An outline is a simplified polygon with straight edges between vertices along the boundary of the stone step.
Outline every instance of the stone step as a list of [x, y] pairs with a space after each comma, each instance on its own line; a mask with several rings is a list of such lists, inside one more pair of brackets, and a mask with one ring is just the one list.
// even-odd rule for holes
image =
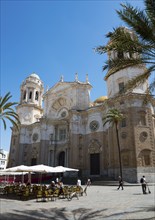
[[96, 181], [92, 182], [92, 185], [96, 185], [101, 186], [99, 185], [103, 186], [107, 186], [105, 185], [109, 186], [118, 185], [118, 181], [108, 181], [103, 180], [99, 181]]
[[[91, 183], [93, 184], [91, 185], [102, 186], [118, 186], [119, 185], [118, 181], [95, 181]], [[124, 181], [124, 186], [138, 186], [142, 184], [139, 183], [129, 183]]]

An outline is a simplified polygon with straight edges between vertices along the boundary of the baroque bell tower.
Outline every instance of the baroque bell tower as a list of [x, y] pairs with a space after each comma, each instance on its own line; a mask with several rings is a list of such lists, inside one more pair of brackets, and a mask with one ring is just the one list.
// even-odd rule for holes
[[[127, 67], [118, 71], [117, 71], [113, 74], [111, 74], [111, 70], [109, 67], [109, 70], [106, 75], [105, 78], [107, 84], [108, 94], [108, 98], [111, 98], [121, 93], [121, 95], [124, 91], [125, 86], [129, 81], [138, 76], [143, 74], [146, 69], [146, 66], [141, 64], [142, 65], [135, 65], [132, 67]], [[138, 58], [140, 55], [136, 52], [132, 54], [128, 52], [122, 51], [117, 51], [113, 50], [115, 51], [110, 51], [108, 54], [108, 58], [110, 62], [110, 60], [126, 58]], [[148, 80], [146, 80], [146, 81], [139, 85], [131, 91], [130, 90], [131, 93], [140, 94], [145, 94], [148, 87]], [[130, 30], [126, 28], [124, 28], [127, 33], [128, 31], [131, 36], [133, 35], [133, 32]], [[110, 40], [109, 45], [111, 42]]]
[[[154, 100], [153, 98], [145, 104], [144, 101], [145, 96], [148, 86], [148, 80], [146, 80], [133, 89], [129, 91], [125, 91], [125, 86], [128, 82], [134, 78], [143, 74], [146, 69], [146, 65], [134, 65], [134, 66], [121, 69], [112, 74], [110, 67], [105, 77], [107, 85], [108, 93], [109, 106], [118, 109], [122, 113], [124, 117], [122, 121], [118, 124], [119, 130], [119, 139], [121, 155], [121, 159], [123, 172], [123, 178], [127, 181], [131, 181], [131, 174], [132, 176], [132, 182], [137, 182], [142, 175], [146, 175], [149, 182], [154, 181], [155, 153], [155, 138], [154, 133], [155, 129], [154, 124]], [[112, 127], [108, 127], [108, 137], [109, 155], [111, 155], [111, 159], [109, 161], [109, 175], [113, 176], [117, 178], [119, 174], [118, 168], [119, 166], [118, 155], [118, 151], [116, 145], [116, 135]], [[114, 59], [131, 58], [131, 59], [140, 56], [138, 53], [131, 54], [125, 51], [110, 51], [108, 55], [109, 57], [109, 61]], [[133, 32], [125, 28], [132, 36]]]
[[22, 84], [20, 90], [21, 94], [20, 98], [20, 102], [18, 106], [17, 107], [17, 112], [19, 116], [21, 123], [22, 124], [26, 124], [26, 125], [34, 123], [38, 121], [41, 117], [43, 112], [42, 107], [42, 97], [44, 89], [43, 88], [43, 84], [38, 75], [34, 73], [33, 73], [25, 79]]

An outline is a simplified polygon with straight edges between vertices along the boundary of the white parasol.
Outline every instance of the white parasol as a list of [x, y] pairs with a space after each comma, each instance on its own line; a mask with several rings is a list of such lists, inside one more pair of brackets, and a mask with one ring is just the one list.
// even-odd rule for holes
[[32, 171], [29, 166], [21, 165], [19, 166], [17, 166], [5, 169], [5, 170], [2, 171], [4, 172], [32, 172]]
[[40, 165], [36, 165], [28, 167], [32, 170], [32, 172], [47, 173], [53, 173], [57, 172], [55, 168], [53, 167], [41, 164]]
[[54, 168], [56, 169], [56, 170], [60, 172], [65, 172], [69, 171], [72, 172], [70, 171], [78, 172], [80, 170], [71, 168], [60, 166], [58, 166]]

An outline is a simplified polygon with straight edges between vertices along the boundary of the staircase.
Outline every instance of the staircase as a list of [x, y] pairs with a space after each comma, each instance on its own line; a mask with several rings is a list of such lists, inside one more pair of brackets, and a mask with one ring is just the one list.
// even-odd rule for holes
[[106, 176], [102, 177], [100, 177], [92, 178], [92, 185], [106, 186], [107, 184], [109, 186], [114, 185], [118, 185], [118, 181], [117, 181], [110, 177]]

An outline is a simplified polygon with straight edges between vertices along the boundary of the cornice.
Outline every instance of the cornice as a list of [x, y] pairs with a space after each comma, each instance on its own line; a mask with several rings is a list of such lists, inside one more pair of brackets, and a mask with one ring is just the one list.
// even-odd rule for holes
[[[146, 94], [132, 93], [125, 93], [127, 94], [123, 94], [115, 96], [111, 98], [107, 98], [109, 99], [105, 100], [105, 103], [103, 103], [103, 106], [106, 102], [108, 104], [112, 104], [113, 102], [113, 104], [117, 102], [129, 100], [135, 99], [139, 99], [144, 100], [144, 99], [146, 96]], [[155, 99], [152, 97], [150, 97], [150, 101], [148, 101], [152, 103], [151, 104], [155, 105]]]
[[137, 70], [137, 68], [141, 69], [146, 70], [146, 68], [145, 64], [141, 64], [137, 65], [137, 63], [135, 66], [131, 66], [125, 67], [121, 69], [114, 72], [114, 67], [113, 69], [109, 69], [109, 70], [105, 76], [104, 79], [106, 82], [107, 80], [110, 76], [112, 76], [117, 73], [121, 71], [123, 71], [130, 68], [130, 69], [133, 68], [131, 69], [136, 68]]
[[17, 107], [16, 105], [16, 109], [18, 109], [22, 107], [29, 107], [27, 108], [32, 107], [33, 107], [41, 111], [42, 112], [43, 112], [43, 108], [39, 106], [38, 106], [35, 104], [25, 103], [21, 103], [23, 104], [19, 104]]
[[[78, 82], [59, 82], [57, 83], [47, 91], [44, 93], [43, 97], [44, 99], [47, 95], [51, 94], [55, 94], [56, 93], [57, 95], [57, 92], [52, 92], [57, 88], [60, 87], [60, 90], [58, 92], [63, 92], [61, 91], [67, 90], [71, 88], [75, 88], [83, 86], [86, 86], [90, 88], [91, 89], [92, 87], [93, 86], [89, 83], [77, 81]], [[62, 87], [66, 85], [69, 85], [67, 86], [69, 87], [65, 88]]]

